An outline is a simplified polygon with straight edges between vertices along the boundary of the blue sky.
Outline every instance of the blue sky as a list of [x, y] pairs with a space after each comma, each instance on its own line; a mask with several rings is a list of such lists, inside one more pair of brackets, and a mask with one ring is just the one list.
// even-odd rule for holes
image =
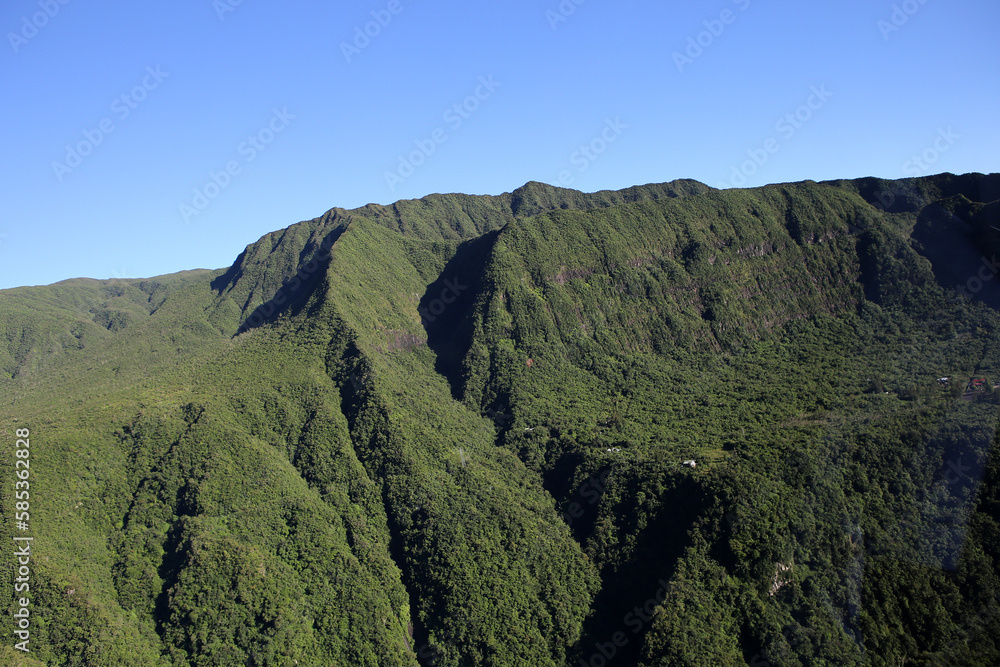
[[7, 0], [0, 9], [3, 155], [0, 177], [0, 288], [53, 282], [72, 277], [144, 277], [187, 269], [224, 267], [259, 236], [339, 206], [348, 208], [441, 192], [500, 194], [533, 180], [590, 191], [689, 177], [725, 188], [796, 180], [1000, 171], [1000, 39], [1000, 4], [993, 0], [845, 0], [834, 4], [739, 0], [693, 2], [568, 0], [451, 2], [380, 0], [346, 3], [246, 0], [124, 1]]

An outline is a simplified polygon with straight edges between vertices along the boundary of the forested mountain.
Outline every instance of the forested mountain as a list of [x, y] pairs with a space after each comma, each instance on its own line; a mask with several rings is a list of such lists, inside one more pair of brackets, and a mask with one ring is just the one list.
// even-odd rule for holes
[[[500, 196], [443, 195], [328, 213], [261, 237], [225, 269], [190, 271], [143, 280], [76, 280], [0, 291], [0, 430], [9, 454], [2, 490], [3, 541], [32, 535], [30, 593], [2, 586], [1, 664], [136, 666], [353, 666], [1000, 665], [1000, 463], [992, 455], [1000, 410], [1000, 174], [941, 175], [915, 179], [808, 182], [722, 191], [688, 180], [588, 194], [532, 183]], [[15, 440], [30, 431], [30, 528], [16, 523]], [[30, 597], [30, 654], [17, 651], [12, 617]], [[10, 545], [4, 560], [13, 580], [17, 566]]]

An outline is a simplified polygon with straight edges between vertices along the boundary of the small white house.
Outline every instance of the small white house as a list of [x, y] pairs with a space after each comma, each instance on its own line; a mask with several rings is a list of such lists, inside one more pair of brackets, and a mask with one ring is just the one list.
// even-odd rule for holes
[[696, 468], [696, 461], [694, 460], [686, 460], [682, 462], [682, 465], [692, 468]]

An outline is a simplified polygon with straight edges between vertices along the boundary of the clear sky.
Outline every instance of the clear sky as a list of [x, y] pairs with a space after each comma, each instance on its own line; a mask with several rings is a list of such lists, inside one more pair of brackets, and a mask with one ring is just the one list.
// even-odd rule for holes
[[0, 77], [3, 159], [0, 168], [0, 288], [49, 283], [72, 277], [144, 277], [187, 269], [224, 267], [261, 235], [339, 206], [348, 208], [441, 192], [500, 194], [533, 180], [590, 191], [690, 177], [717, 187], [868, 176], [892, 178], [943, 172], [1000, 172], [1000, 4], [994, 0], [845, 0], [834, 2], [731, 0], [668, 3], [661, 0], [511, 0], [500, 1], [366, 0], [360, 2], [233, 0], [105, 0], [5, 0], [0, 7]]

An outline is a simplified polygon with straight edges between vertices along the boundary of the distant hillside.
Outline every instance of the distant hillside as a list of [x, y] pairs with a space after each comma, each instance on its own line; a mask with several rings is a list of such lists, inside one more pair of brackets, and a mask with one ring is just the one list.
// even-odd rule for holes
[[[0, 291], [0, 426], [14, 451], [18, 429], [30, 430], [30, 497], [16, 497], [13, 483], [2, 484], [4, 537], [32, 536], [30, 657], [46, 665], [372, 665], [588, 665], [1000, 665], [1000, 508], [994, 446], [1000, 399], [1000, 261], [1000, 174], [941, 175], [917, 179], [808, 182], [719, 191], [689, 179], [588, 194], [534, 183], [498, 196], [440, 195], [325, 214], [261, 237], [225, 268], [134, 280], [80, 280]], [[17, 501], [30, 503], [30, 529], [16, 525]], [[0, 597], [12, 615], [22, 607], [9, 586]], [[18, 641], [9, 622], [0, 629], [6, 647]]]

